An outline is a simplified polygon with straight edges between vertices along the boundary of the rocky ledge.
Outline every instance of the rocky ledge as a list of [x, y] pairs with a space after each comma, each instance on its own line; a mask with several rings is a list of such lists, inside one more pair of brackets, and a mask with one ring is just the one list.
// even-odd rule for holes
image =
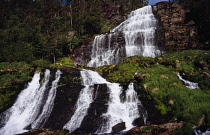
[[165, 135], [176, 134], [176, 132], [179, 133], [177, 132], [182, 133], [178, 131], [183, 127], [183, 123], [165, 123], [167, 124], [157, 125], [143, 126], [134, 128], [127, 132], [126, 135], [133, 134], [149, 135]]

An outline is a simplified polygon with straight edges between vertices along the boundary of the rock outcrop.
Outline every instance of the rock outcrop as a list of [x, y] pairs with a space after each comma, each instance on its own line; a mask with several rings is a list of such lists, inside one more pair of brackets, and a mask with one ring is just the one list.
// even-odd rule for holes
[[[183, 123], [165, 123], [167, 124], [157, 125], [145, 126], [137, 127], [132, 129], [126, 133], [124, 134], [128, 135], [133, 134], [150, 135], [166, 135], [175, 134], [176, 132], [174, 131], [179, 130], [183, 127]], [[178, 131], [177, 133], [179, 134]]]
[[93, 40], [89, 38], [83, 40], [83, 44], [82, 45], [77, 47], [73, 50], [71, 58], [74, 62], [76, 66], [80, 65], [84, 65], [88, 63], [91, 59], [92, 47]]
[[153, 12], [158, 20], [159, 24], [159, 26], [156, 32], [156, 37], [157, 35], [156, 42], [157, 44], [162, 47], [168, 51], [172, 51], [174, 52], [189, 49], [199, 49], [201, 48], [201, 44], [199, 42], [197, 29], [194, 21], [192, 20], [188, 20], [186, 19], [187, 13], [191, 12], [190, 11], [185, 5], [178, 4], [176, 3], [164, 2], [160, 2], [153, 6]]

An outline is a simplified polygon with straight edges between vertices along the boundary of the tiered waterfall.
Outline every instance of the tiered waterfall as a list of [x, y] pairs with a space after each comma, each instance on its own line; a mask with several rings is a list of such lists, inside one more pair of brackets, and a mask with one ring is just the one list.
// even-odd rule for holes
[[94, 42], [92, 46], [92, 53], [91, 60], [87, 65], [87, 66], [92, 67], [97, 67], [105, 65], [115, 64], [119, 62], [120, 61], [120, 57], [128, 57], [132, 56], [137, 55], [148, 57], [153, 57], [157, 56], [161, 54], [161, 50], [155, 45], [155, 32], [157, 25], [157, 21], [154, 16], [152, 12], [152, 7], [150, 6], [145, 6], [145, 7], [132, 11], [128, 17], [128, 19], [123, 22], [118, 26], [113, 29], [107, 34], [103, 34], [95, 37]]

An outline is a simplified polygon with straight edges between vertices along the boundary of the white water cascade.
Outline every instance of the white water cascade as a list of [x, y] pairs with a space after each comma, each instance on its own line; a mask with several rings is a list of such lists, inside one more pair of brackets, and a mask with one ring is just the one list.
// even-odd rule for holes
[[182, 78], [182, 77], [179, 72], [177, 75], [180, 80], [184, 82], [185, 86], [190, 89], [200, 89], [198, 85], [198, 83], [191, 82]]
[[[132, 124], [135, 119], [139, 117], [140, 117], [139, 109], [141, 109], [141, 114], [144, 120], [145, 125], [146, 124], [147, 116], [148, 118], [146, 110], [144, 109], [137, 97], [137, 93], [135, 92], [133, 87], [133, 83], [130, 84], [126, 92], [126, 97], [124, 103], [122, 100], [121, 102], [120, 96], [122, 92], [122, 88], [118, 85], [120, 84], [112, 83], [111, 83], [107, 85], [110, 89], [110, 98], [108, 110], [107, 112], [103, 114], [103, 116], [106, 120], [107, 118], [107, 122], [102, 124], [100, 128], [98, 129], [96, 133], [98, 134], [111, 133], [112, 131], [112, 127], [119, 123], [124, 122], [125, 122], [126, 129], [124, 130], [126, 131], [134, 127]], [[137, 107], [139, 106], [140, 104], [142, 108]]]
[[[152, 7], [150, 6], [145, 6], [145, 7], [132, 11], [128, 17], [128, 19], [123, 22], [118, 26], [111, 30], [109, 34], [103, 34], [95, 37], [93, 45], [92, 52], [91, 60], [87, 65], [87, 66], [92, 67], [96, 67], [105, 65], [114, 64], [119, 62], [119, 57], [128, 57], [132, 56], [137, 55], [148, 57], [154, 57], [160, 55], [161, 53], [160, 49], [155, 45], [155, 30], [157, 26], [157, 21], [154, 16], [152, 12]], [[125, 45], [123, 47], [117, 43], [120, 33], [122, 33], [125, 41]], [[124, 54], [121, 53], [126, 53]]]
[[[135, 91], [134, 92], [133, 84], [130, 84], [128, 89], [126, 92], [126, 99], [127, 100], [123, 101], [120, 100], [120, 96], [122, 92], [122, 87], [120, 87], [120, 85], [116, 83], [112, 83], [108, 82], [103, 78], [96, 72], [89, 70], [84, 70], [80, 72], [83, 79], [83, 83], [85, 87], [80, 93], [80, 95], [76, 104], [75, 111], [69, 122], [65, 124], [64, 129], [68, 129], [71, 132], [80, 127], [82, 121], [87, 114], [88, 109], [90, 105], [94, 100], [93, 98], [93, 94], [94, 84], [107, 84], [107, 86], [110, 92], [110, 100], [108, 104], [108, 112], [103, 115], [102, 117], [103, 117], [108, 121], [102, 125], [100, 129], [98, 129], [97, 133], [111, 133], [111, 130], [113, 126], [119, 123], [124, 122], [125, 122], [126, 126], [126, 130], [128, 130], [132, 128], [133, 127], [132, 123], [136, 118], [140, 117], [139, 110], [139, 105], [141, 105], [140, 101], [137, 99], [137, 95]], [[146, 122], [147, 116], [146, 110], [142, 115], [142, 116]]]
[[[46, 88], [48, 88], [50, 76], [50, 70], [46, 70], [45, 72], [44, 81], [42, 84], [39, 83], [40, 79], [40, 73], [35, 73], [32, 80], [28, 85], [26, 89], [22, 90], [13, 106], [7, 110], [2, 114], [5, 118], [5, 120], [0, 124], [3, 124], [3, 126], [0, 130], [0, 134], [3, 135], [12, 135], [25, 132], [28, 131], [28, 128], [31, 129], [42, 127], [42, 126], [48, 118], [52, 110], [54, 102], [56, 91], [57, 84], [59, 80], [61, 74], [61, 70], [57, 70], [55, 79], [52, 83], [52, 86], [50, 90]], [[44, 99], [44, 95], [47, 95], [47, 99]]]
[[210, 135], [210, 128], [208, 127], [204, 127], [204, 129], [202, 129], [198, 128], [201, 126], [197, 126], [193, 127], [193, 133], [196, 135]]
[[83, 85], [86, 87], [81, 90], [80, 95], [77, 101], [74, 114], [71, 118], [69, 122], [65, 124], [63, 128], [69, 130], [69, 132], [73, 132], [76, 129], [80, 127], [82, 121], [86, 115], [89, 107], [90, 105], [93, 101], [93, 94], [94, 84], [100, 84], [107, 83], [107, 81], [103, 78], [96, 72], [89, 70], [82, 70], [81, 73], [81, 75], [83, 79]]

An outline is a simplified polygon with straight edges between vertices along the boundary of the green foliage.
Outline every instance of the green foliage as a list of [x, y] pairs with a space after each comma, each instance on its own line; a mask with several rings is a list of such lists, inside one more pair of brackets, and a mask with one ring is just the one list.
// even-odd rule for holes
[[[174, 119], [181, 121], [185, 121], [190, 123], [197, 124], [201, 122], [204, 115], [209, 119], [210, 113], [210, 102], [209, 79], [209, 59], [210, 51], [190, 50], [180, 52], [176, 53], [166, 53], [161, 56], [154, 59], [138, 56], [128, 58], [124, 58], [123, 62], [116, 65], [105, 66], [95, 69], [101, 74], [106, 77], [109, 81], [114, 82], [122, 83], [135, 82], [137, 81], [140, 89], [146, 91], [156, 102], [156, 107], [160, 110], [163, 115], [170, 113], [170, 114], [174, 115]], [[198, 82], [202, 89], [197, 89], [193, 90], [186, 87], [183, 83], [177, 76], [177, 72], [183, 72], [186, 74], [185, 78], [194, 82]], [[137, 75], [134, 74], [137, 73]]]
[[50, 65], [50, 67], [55, 68], [60, 68], [61, 66], [68, 67], [75, 67], [74, 62], [68, 57], [62, 57], [64, 58], [60, 58], [57, 62], [57, 63]]
[[52, 64], [48, 61], [41, 59], [40, 60], [36, 60], [32, 62], [31, 63], [32, 66], [34, 67], [38, 67], [43, 69], [48, 68], [49, 68], [49, 65]]
[[24, 62], [15, 62], [11, 63], [7, 62], [2, 62], [4, 63], [0, 63], [0, 101], [0, 112], [11, 105], [13, 100], [15, 99], [14, 97], [18, 94], [23, 87], [25, 83], [31, 79], [30, 74], [31, 70], [30, 69], [30, 65], [29, 65]]
[[[0, 34], [0, 45], [1, 49], [0, 62], [5, 61], [13, 62], [16, 61], [24, 61], [29, 63], [37, 59], [44, 59], [53, 62], [55, 58], [62, 57], [69, 54], [69, 46], [71, 38], [69, 37], [68, 33], [71, 29], [69, 15], [68, 10], [63, 10], [67, 8], [56, 1], [51, 1], [51, 2], [43, 0], [44, 1], [32, 1], [27, 4], [23, 3], [23, 1], [16, 1], [12, 0], [5, 3], [6, 7], [1, 7], [4, 15], [4, 20], [0, 29], [1, 33]], [[9, 9], [11, 8], [11, 10], [6, 10]], [[17, 5], [14, 4], [17, 3]]]
[[210, 83], [208, 80], [210, 76], [210, 53], [209, 51], [193, 50], [186, 50], [181, 52], [175, 53], [168, 53], [164, 54], [161, 56], [156, 58], [156, 60], [157, 62], [166, 66], [169, 67], [171, 66], [177, 70], [177, 71], [182, 72], [186, 74], [185, 78], [193, 82], [198, 82], [200, 87], [204, 90], [209, 90], [210, 88]]
[[147, 126], [147, 127], [142, 128], [141, 132], [144, 133], [151, 133], [153, 129], [153, 127], [151, 127]]
[[193, 131], [192, 130], [193, 125], [189, 123], [184, 122], [182, 128], [180, 129], [178, 129], [172, 132], [171, 134], [174, 135], [192, 135]]

